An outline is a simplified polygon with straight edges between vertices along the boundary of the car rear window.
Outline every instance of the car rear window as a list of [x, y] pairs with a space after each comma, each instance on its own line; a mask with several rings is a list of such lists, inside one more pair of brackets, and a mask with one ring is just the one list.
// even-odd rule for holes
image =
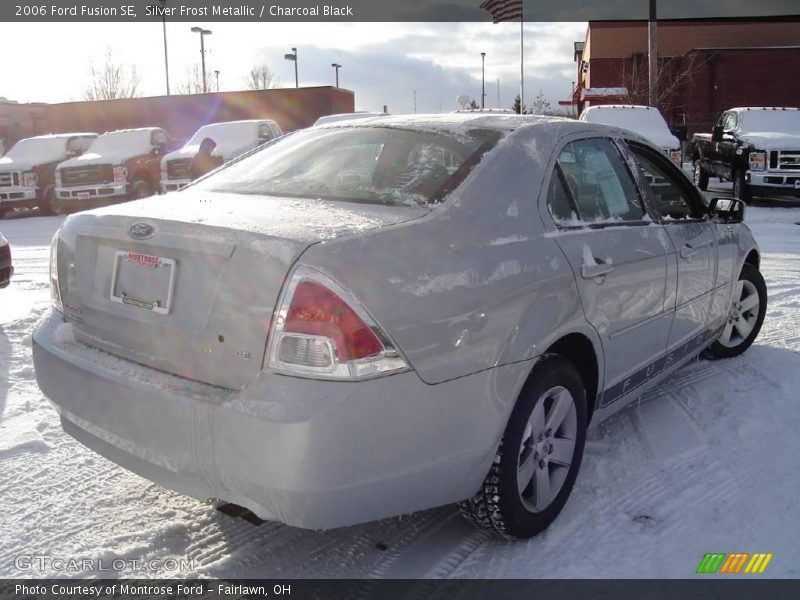
[[419, 206], [439, 201], [458, 185], [485, 152], [495, 145], [501, 134], [494, 130], [434, 131], [371, 126], [316, 129], [301, 131], [280, 140], [216, 173], [197, 185], [212, 191], [242, 194], [299, 197], [377, 204]]

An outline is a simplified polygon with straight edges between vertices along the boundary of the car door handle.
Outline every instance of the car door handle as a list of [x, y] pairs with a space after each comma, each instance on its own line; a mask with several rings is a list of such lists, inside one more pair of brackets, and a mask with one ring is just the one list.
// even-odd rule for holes
[[590, 279], [604, 275], [612, 271], [613, 269], [613, 264], [603, 262], [599, 262], [594, 265], [583, 265], [581, 272], [583, 278]]

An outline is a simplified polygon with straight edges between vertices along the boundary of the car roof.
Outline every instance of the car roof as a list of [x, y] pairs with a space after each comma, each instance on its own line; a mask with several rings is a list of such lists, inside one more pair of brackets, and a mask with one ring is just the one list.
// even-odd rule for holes
[[798, 108], [794, 107], [735, 107], [723, 112], [736, 112], [759, 111], [773, 111], [777, 112], [788, 111], [798, 111]]
[[535, 115], [501, 114], [494, 114], [463, 112], [465, 113], [394, 115], [327, 124], [326, 127], [383, 127], [436, 129], [457, 131], [466, 128], [473, 129], [477, 128], [492, 129], [502, 131], [513, 131], [527, 124], [557, 122], [577, 122], [572, 119]]
[[75, 137], [86, 136], [93, 136], [97, 138], [98, 134], [93, 132], [74, 132], [72, 133], [66, 133], [48, 134], [36, 136], [28, 137], [23, 139], [55, 139]]

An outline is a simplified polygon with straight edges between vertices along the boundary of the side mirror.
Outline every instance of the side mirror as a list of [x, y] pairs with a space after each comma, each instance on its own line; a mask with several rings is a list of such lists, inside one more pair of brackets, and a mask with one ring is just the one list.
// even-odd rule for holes
[[166, 143], [161, 142], [163, 143], [154, 144], [151, 151], [153, 155], [158, 156], [160, 156], [166, 153]]
[[729, 223], [740, 223], [744, 220], [745, 210], [745, 203], [741, 200], [734, 198], [715, 197], [710, 200], [707, 211], [710, 216], [720, 222]]
[[715, 125], [712, 130], [712, 141], [718, 142], [723, 140], [723, 129], [722, 125]]

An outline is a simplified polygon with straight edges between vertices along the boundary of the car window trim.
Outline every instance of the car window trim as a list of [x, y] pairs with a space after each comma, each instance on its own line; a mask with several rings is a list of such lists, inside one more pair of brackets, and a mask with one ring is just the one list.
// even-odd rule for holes
[[678, 224], [686, 222], [705, 222], [705, 213], [702, 201], [693, 185], [679, 169], [668, 159], [645, 144], [629, 139], [623, 140], [635, 160], [638, 152], [644, 155], [662, 168], [672, 183], [685, 193], [691, 209], [697, 212], [700, 216], [677, 220], [673, 219], [666, 219], [660, 210], [649, 184], [643, 179], [641, 184], [649, 199], [649, 204], [653, 207], [654, 214], [650, 218], [662, 224]]

